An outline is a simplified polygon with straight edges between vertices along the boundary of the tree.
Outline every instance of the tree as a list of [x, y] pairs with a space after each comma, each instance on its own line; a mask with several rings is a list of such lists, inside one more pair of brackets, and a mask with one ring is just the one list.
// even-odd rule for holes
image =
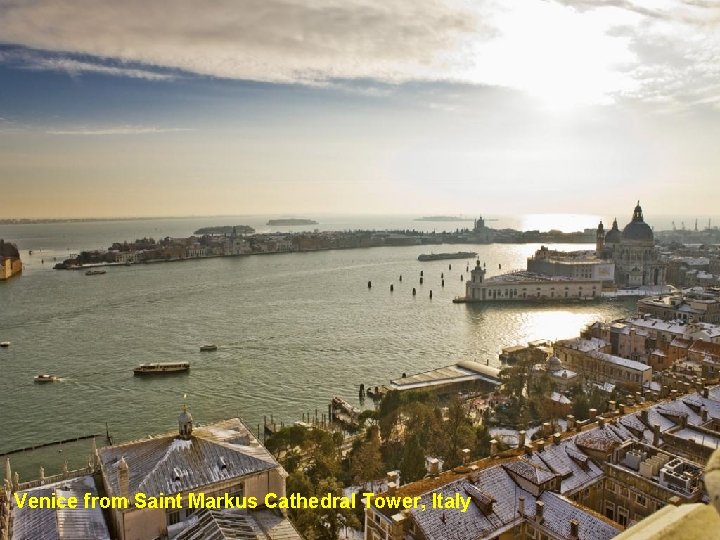
[[[336, 540], [342, 528], [347, 527], [359, 528], [360, 524], [359, 520], [351, 508], [329, 508], [327, 509], [319, 508], [315, 510], [316, 517], [315, 536], [316, 540]], [[333, 497], [339, 497], [343, 495], [343, 490], [341, 485], [334, 479], [329, 478], [319, 482], [316, 492], [316, 496], [321, 497], [329, 494]]]
[[589, 418], [590, 404], [587, 395], [581, 393], [576, 396], [573, 402], [572, 408], [573, 416], [578, 420], [583, 420]]
[[415, 481], [423, 478], [426, 472], [425, 465], [425, 455], [421, 446], [418, 435], [413, 435], [408, 441], [404, 448], [403, 456], [400, 468], [402, 481], [406, 483]]
[[350, 469], [353, 481], [358, 484], [365, 485], [367, 482], [376, 480], [382, 476], [384, 466], [380, 449], [380, 440], [376, 430], [371, 429], [368, 438], [360, 446], [350, 459]]
[[444, 425], [446, 437], [446, 449], [444, 453], [446, 468], [452, 468], [462, 464], [462, 449], [470, 447], [474, 441], [475, 435], [472, 424], [466, 413], [463, 403], [456, 397], [451, 403], [448, 410], [448, 418]]
[[492, 437], [487, 426], [485, 425], [481, 425], [477, 427], [475, 434], [475, 457], [480, 458], [490, 456], [490, 442]]

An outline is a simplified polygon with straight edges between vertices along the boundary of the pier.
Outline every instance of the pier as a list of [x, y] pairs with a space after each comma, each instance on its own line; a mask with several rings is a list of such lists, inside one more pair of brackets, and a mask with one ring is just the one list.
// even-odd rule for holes
[[0, 457], [3, 457], [24, 452], [52, 446], [92, 439], [101, 436], [96, 434], [90, 434], [67, 439], [30, 446], [23, 448], [11, 450], [7, 452], [0, 454]]

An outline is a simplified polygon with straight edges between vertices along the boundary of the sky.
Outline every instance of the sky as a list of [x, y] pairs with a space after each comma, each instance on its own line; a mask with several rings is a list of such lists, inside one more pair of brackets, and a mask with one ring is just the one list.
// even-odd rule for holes
[[0, 0], [0, 218], [274, 214], [311, 217], [321, 213], [514, 215], [533, 212], [627, 215], [639, 198], [647, 214], [716, 215], [720, 187], [720, 0], [213, 0], [205, 3], [194, 0]]

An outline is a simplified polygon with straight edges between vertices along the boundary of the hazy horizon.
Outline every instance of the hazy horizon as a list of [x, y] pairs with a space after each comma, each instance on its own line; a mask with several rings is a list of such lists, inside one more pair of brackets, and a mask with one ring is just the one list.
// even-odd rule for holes
[[720, 3], [687, 1], [491, 0], [446, 0], [337, 2], [333, 0], [220, 0], [209, 6], [186, 0], [149, 7], [145, 1], [0, 2], [0, 218], [162, 216], [255, 214], [302, 215], [331, 211], [349, 214], [487, 214], [568, 213], [626, 216], [638, 198], [647, 214], [712, 215], [720, 192], [720, 62]]

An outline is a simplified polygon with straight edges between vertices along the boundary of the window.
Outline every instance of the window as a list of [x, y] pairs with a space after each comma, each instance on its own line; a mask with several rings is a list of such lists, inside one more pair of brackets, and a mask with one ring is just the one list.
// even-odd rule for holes
[[176, 524], [180, 521], [180, 513], [177, 509], [167, 513], [167, 522], [168, 526]]
[[527, 538], [535, 539], [536, 537], [536, 532], [534, 528], [530, 526], [528, 526], [527, 533]]
[[629, 492], [628, 488], [622, 487], [621, 486], [620, 492], [621, 496], [625, 498], [628, 498], [629, 496]]
[[645, 496], [640, 494], [636, 494], [636, 500], [637, 504], [643, 506], [644, 508], [647, 504], [647, 502]]
[[615, 485], [613, 481], [608, 479], [606, 482], [606, 489], [609, 491], [613, 492], [615, 487]]
[[607, 502], [605, 504], [605, 516], [612, 520], [616, 519], [615, 518], [615, 506], [613, 503]]
[[628, 510], [623, 507], [618, 507], [617, 510], [617, 522], [624, 527], [627, 526], [628, 518]]

